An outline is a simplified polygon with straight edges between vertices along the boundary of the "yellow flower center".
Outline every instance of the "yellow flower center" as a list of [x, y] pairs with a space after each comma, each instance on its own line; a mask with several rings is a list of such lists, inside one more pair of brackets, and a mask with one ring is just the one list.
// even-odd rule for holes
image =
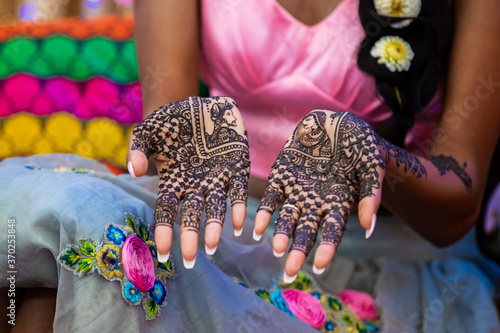
[[118, 237], [118, 234], [117, 233], [113, 234], [116, 236], [114, 237]]
[[402, 14], [403, 8], [403, 4], [401, 0], [393, 0], [391, 4], [391, 15], [394, 16], [398, 16]]
[[135, 290], [132, 289], [131, 292], [131, 294], [135, 294]]
[[155, 291], [156, 294], [159, 294], [159, 290], [157, 288]]
[[405, 47], [398, 42], [396, 41], [392, 41], [387, 44], [386, 49], [388, 57], [392, 59], [397, 62], [402, 60], [406, 58], [407, 54]]

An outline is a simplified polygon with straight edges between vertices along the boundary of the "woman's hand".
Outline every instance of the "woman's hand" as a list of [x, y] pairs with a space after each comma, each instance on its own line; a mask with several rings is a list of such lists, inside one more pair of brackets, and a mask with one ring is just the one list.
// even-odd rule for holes
[[131, 143], [128, 156], [129, 170], [133, 176], [140, 176], [146, 173], [149, 155], [154, 158], [159, 176], [159, 190], [155, 216], [155, 237], [160, 261], [166, 261], [170, 252], [174, 224], [180, 203], [181, 245], [185, 268], [190, 268], [194, 266], [198, 244], [198, 232], [200, 228], [204, 207], [206, 216], [205, 244], [207, 254], [214, 254], [221, 234], [226, 211], [227, 193], [231, 199], [233, 224], [236, 234], [241, 231], [246, 213], [247, 187], [250, 167], [248, 143], [246, 133], [240, 113], [234, 101], [226, 97], [202, 98], [196, 96], [191, 98], [165, 105], [146, 118], [143, 122], [136, 126], [131, 136]]
[[335, 252], [342, 239], [348, 217], [356, 199], [360, 199], [359, 214], [361, 224], [367, 230], [366, 237], [370, 236], [375, 225], [377, 212], [381, 199], [381, 185], [384, 175], [385, 164], [376, 144], [375, 134], [367, 123], [348, 112], [334, 112], [327, 110], [314, 110], [307, 115], [296, 128], [282, 150], [273, 166], [266, 191], [262, 199], [256, 219], [254, 237], [258, 240], [270, 221], [272, 213], [282, 204], [276, 225], [273, 246], [275, 255], [279, 257], [283, 255], [288, 246], [290, 238], [293, 238], [290, 254], [287, 259], [285, 270], [285, 282], [292, 282], [315, 243], [320, 225], [322, 225], [320, 244], [316, 252], [314, 263], [314, 273], [321, 274]]

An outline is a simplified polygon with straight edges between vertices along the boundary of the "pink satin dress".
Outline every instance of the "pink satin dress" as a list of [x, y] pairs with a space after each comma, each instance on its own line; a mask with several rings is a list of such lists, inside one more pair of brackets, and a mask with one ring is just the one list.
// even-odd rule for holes
[[[391, 117], [391, 111], [377, 92], [374, 78], [360, 70], [357, 65], [357, 50], [365, 35], [358, 17], [359, 0], [344, 0], [322, 21], [312, 26], [308, 26], [297, 20], [275, 0], [201, 0], [202, 21], [201, 62], [203, 80], [208, 84], [212, 96], [230, 96], [236, 101], [241, 111], [248, 134], [253, 175], [267, 179], [272, 164], [295, 127], [308, 112], [316, 108], [324, 108], [336, 111], [350, 111], [375, 127]], [[426, 151], [429, 147], [427, 139], [431, 134], [440, 110], [440, 101], [438, 95], [417, 118], [415, 126], [408, 132], [407, 143], [413, 143], [412, 147]]]

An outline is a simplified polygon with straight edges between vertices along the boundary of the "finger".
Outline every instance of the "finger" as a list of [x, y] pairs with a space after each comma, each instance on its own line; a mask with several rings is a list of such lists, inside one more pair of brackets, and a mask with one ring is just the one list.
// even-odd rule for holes
[[293, 205], [289, 204], [285, 204], [280, 210], [279, 218], [276, 220], [275, 227], [275, 231], [273, 241], [273, 252], [276, 257], [282, 257], [287, 249], [290, 239], [294, 233], [297, 222], [300, 216], [300, 212], [298, 208]]
[[129, 172], [134, 178], [142, 176], [147, 172], [148, 166], [148, 157], [150, 153], [150, 149], [149, 136], [143, 134], [144, 128], [141, 123], [134, 129], [129, 138], [129, 145], [127, 155], [127, 166]]
[[282, 188], [281, 183], [276, 179], [270, 180], [260, 204], [258, 210], [255, 220], [254, 238], [256, 241], [260, 240], [268, 225], [274, 212], [283, 201], [284, 197], [284, 192]]
[[297, 275], [304, 263], [307, 256], [313, 248], [316, 241], [320, 221], [319, 214], [315, 211], [305, 212], [303, 211], [295, 231], [290, 253], [285, 264], [285, 274], [289, 277], [293, 277]]
[[244, 172], [238, 175], [233, 176], [230, 180], [229, 185], [229, 196], [231, 201], [232, 211], [232, 221], [234, 229], [235, 237], [241, 235], [242, 230], [244, 221], [246, 214], [246, 207], [248, 195], [248, 186], [246, 170]]
[[361, 199], [358, 206], [358, 214], [361, 225], [366, 229], [366, 238], [370, 237], [374, 230], [376, 222], [376, 214], [380, 206], [382, 191], [382, 183], [385, 175], [385, 171], [382, 164], [371, 167], [371, 171], [361, 176], [361, 184], [360, 197]]
[[159, 194], [157, 201], [156, 208], [154, 216], [155, 220], [155, 240], [157, 247], [159, 261], [164, 262], [168, 259], [172, 242], [173, 228], [180, 200], [178, 194], [174, 191], [164, 191]]
[[205, 242], [207, 254], [211, 254], [215, 253], [222, 231], [222, 229], [225, 217], [227, 201], [227, 194], [222, 186], [217, 186], [208, 190], [205, 201], [206, 205], [205, 238]]
[[181, 235], [181, 250], [185, 268], [190, 269], [194, 267], [198, 245], [198, 235], [201, 223], [203, 211], [203, 198], [201, 193], [189, 192], [191, 193], [186, 194], [182, 203], [180, 211]]
[[322, 223], [322, 230], [320, 240], [320, 244], [317, 249], [315, 254], [314, 261], [313, 272], [318, 275], [323, 273], [327, 265], [333, 257], [343, 237], [347, 220], [347, 216], [337, 213], [330, 213], [323, 218]]

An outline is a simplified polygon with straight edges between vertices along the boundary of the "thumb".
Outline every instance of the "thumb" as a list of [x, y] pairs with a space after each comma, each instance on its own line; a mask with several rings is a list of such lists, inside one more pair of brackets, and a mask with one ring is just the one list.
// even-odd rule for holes
[[[148, 159], [145, 153], [141, 149], [135, 148], [137, 139], [132, 131], [129, 140], [129, 145], [127, 155], [127, 165], [129, 173], [135, 178], [145, 175], [147, 171], [148, 167]], [[145, 142], [141, 142], [141, 148], [144, 144], [148, 145], [149, 143]]]

